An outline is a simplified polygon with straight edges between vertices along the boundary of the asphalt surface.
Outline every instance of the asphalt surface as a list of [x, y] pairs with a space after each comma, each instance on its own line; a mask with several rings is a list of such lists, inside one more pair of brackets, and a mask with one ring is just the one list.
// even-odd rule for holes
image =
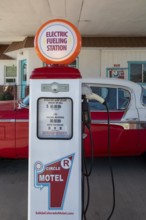
[[[124, 158], [112, 158], [113, 169], [115, 184], [115, 196], [116, 201], [115, 210], [111, 219], [112, 220], [146, 220], [146, 160], [142, 157], [135, 157], [129, 158], [124, 157]], [[27, 203], [28, 181], [28, 160], [11, 160], [1, 159], [0, 162], [0, 220], [27, 220]], [[110, 172], [107, 158], [96, 158], [94, 161], [94, 168], [92, 174], [90, 178], [90, 200], [89, 207], [86, 214], [87, 220], [107, 220], [112, 208], [112, 188]]]

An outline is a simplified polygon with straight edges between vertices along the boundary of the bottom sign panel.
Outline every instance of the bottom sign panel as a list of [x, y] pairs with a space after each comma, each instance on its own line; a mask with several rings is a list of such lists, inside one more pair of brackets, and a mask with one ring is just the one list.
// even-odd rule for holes
[[34, 187], [39, 189], [41, 190], [45, 187], [49, 188], [48, 189], [48, 210], [54, 209], [53, 210], [63, 209], [64, 202], [68, 184], [71, 170], [73, 162], [74, 156], [74, 154], [65, 157], [51, 163], [45, 164], [39, 161], [36, 162], [34, 166]]

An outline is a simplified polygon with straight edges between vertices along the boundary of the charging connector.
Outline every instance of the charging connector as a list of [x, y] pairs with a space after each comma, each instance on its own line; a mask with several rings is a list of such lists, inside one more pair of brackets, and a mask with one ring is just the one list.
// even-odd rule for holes
[[89, 100], [95, 100], [99, 102], [104, 105], [105, 104], [105, 100], [100, 96], [96, 95], [98, 94], [93, 93], [92, 94], [86, 95], [86, 98]]
[[85, 95], [88, 100], [95, 100], [101, 103], [101, 104], [105, 104], [105, 99], [104, 99], [100, 96], [92, 92], [92, 90], [87, 84], [83, 84], [82, 87], [82, 95]]
[[85, 95], [83, 95], [82, 98], [83, 102], [82, 100], [82, 122], [84, 125], [85, 126], [89, 129], [90, 127], [91, 121], [90, 112], [89, 105], [87, 99]]

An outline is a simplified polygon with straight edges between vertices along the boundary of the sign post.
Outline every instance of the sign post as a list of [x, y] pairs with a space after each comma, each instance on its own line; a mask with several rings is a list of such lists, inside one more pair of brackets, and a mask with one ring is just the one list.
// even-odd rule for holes
[[44, 62], [53, 66], [37, 68], [33, 71], [30, 78], [30, 116], [29, 139], [29, 172], [28, 195], [28, 220], [81, 220], [81, 141], [81, 75], [78, 69], [70, 68], [61, 64], [68, 64], [74, 60], [80, 51], [81, 43], [81, 38], [79, 32], [70, 22], [64, 20], [56, 19], [51, 21], [46, 22], [38, 31], [35, 38], [35, 49], [40, 59]]

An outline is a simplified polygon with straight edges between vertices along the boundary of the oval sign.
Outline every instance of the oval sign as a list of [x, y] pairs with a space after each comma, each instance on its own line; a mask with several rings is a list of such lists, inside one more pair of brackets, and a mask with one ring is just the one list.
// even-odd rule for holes
[[73, 24], [68, 21], [61, 19], [55, 19], [47, 22], [42, 25], [37, 32], [35, 37], [34, 46], [37, 53], [40, 59], [44, 62], [48, 64], [69, 64], [75, 60], [79, 53], [81, 48], [81, 36], [78, 30]]

